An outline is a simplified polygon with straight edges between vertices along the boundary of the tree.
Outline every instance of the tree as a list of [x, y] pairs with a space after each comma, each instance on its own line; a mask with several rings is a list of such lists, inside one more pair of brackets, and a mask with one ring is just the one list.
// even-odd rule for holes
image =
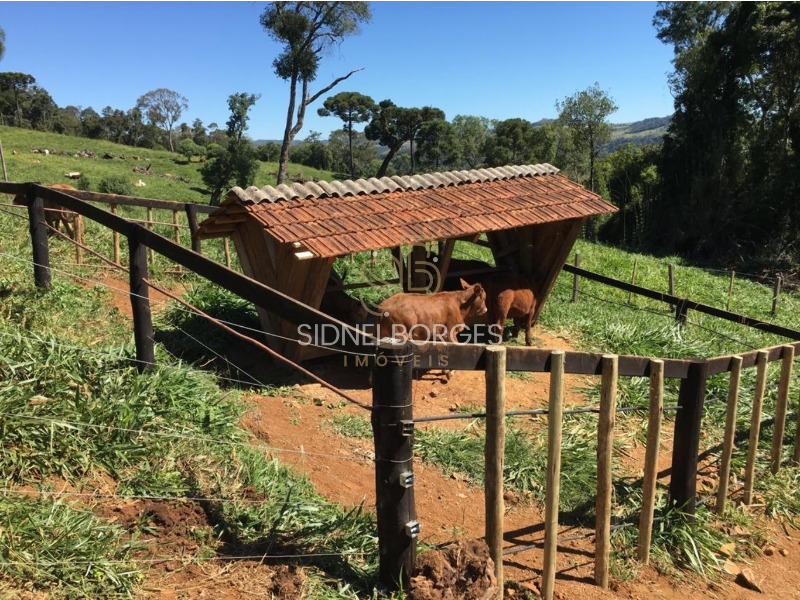
[[281, 146], [274, 142], [267, 142], [257, 146], [257, 155], [259, 160], [263, 162], [277, 162], [279, 158]]
[[352, 137], [345, 131], [340, 129], [331, 132], [327, 145], [332, 157], [331, 169], [340, 173], [347, 172], [352, 156], [353, 173], [349, 176], [353, 178], [370, 177], [375, 171], [374, 164], [379, 158], [378, 148], [374, 142], [367, 140], [363, 132], [356, 132]]
[[201, 157], [205, 155], [205, 148], [197, 144], [189, 137], [186, 137], [181, 139], [178, 145], [178, 152], [185, 157], [189, 163], [195, 155]]
[[603, 144], [610, 140], [611, 128], [606, 118], [618, 108], [611, 98], [595, 82], [593, 86], [566, 98], [562, 101], [556, 103], [556, 108], [559, 113], [559, 121], [570, 129], [575, 147], [580, 151], [585, 152], [589, 162], [589, 182], [591, 191], [595, 191], [595, 164]]
[[348, 134], [349, 142], [349, 171], [351, 178], [355, 178], [355, 171], [353, 161], [353, 141], [354, 135], [353, 124], [369, 121], [374, 111], [377, 110], [377, 105], [371, 97], [355, 92], [342, 92], [325, 100], [323, 107], [317, 110], [320, 116], [336, 116], [342, 120], [344, 124], [343, 130]]
[[531, 122], [521, 118], [513, 118], [495, 123], [493, 132], [487, 143], [486, 161], [489, 166], [517, 165], [528, 164], [538, 162], [535, 153], [536, 129]]
[[174, 151], [172, 129], [174, 124], [178, 121], [184, 110], [188, 109], [188, 102], [186, 98], [174, 91], [164, 88], [159, 88], [145, 94], [138, 98], [136, 105], [152, 124], [165, 130], [170, 151]]
[[5, 46], [6, 35], [4, 29], [0, 28], [0, 59], [1, 61], [4, 56], [6, 45]]
[[204, 183], [212, 189], [210, 204], [214, 206], [218, 205], [222, 191], [230, 186], [232, 182], [241, 187], [248, 187], [254, 183], [259, 166], [255, 148], [251, 141], [244, 136], [249, 118], [248, 111], [260, 96], [246, 93], [239, 93], [230, 95], [227, 103], [232, 114], [226, 123], [226, 135], [225, 146], [213, 143], [207, 147], [208, 159], [201, 169], [201, 173]]
[[281, 53], [273, 60], [273, 68], [278, 77], [289, 82], [289, 102], [276, 183], [281, 184], [285, 180], [291, 143], [302, 128], [307, 107], [360, 69], [356, 69], [343, 76], [336, 78], [328, 85], [314, 94], [310, 93], [309, 86], [316, 78], [320, 59], [325, 50], [335, 44], [339, 44], [349, 35], [356, 33], [361, 22], [368, 22], [372, 16], [367, 2], [272, 2], [260, 17], [261, 25], [273, 39], [284, 45]]
[[414, 173], [414, 140], [421, 127], [427, 122], [446, 119], [443, 110], [434, 107], [412, 108], [397, 107], [390, 99], [379, 102], [379, 107], [365, 130], [366, 139], [377, 141], [384, 146], [388, 146], [389, 150], [375, 177], [383, 177], [395, 155], [406, 142], [410, 142], [410, 172]]
[[415, 137], [418, 149], [416, 159], [418, 164], [427, 170], [438, 170], [452, 167], [460, 158], [460, 150], [456, 141], [453, 125], [442, 119], [438, 119], [423, 123]]
[[458, 154], [461, 160], [471, 169], [476, 169], [485, 161], [486, 144], [490, 134], [490, 122], [486, 117], [458, 115], [452, 119], [453, 134], [458, 148]]
[[9, 96], [9, 100], [12, 106], [15, 121], [14, 122], [17, 127], [21, 127], [23, 118], [22, 113], [21, 101], [28, 89], [36, 83], [35, 78], [28, 74], [16, 72], [8, 72], [4, 73], [0, 73], [0, 94]]

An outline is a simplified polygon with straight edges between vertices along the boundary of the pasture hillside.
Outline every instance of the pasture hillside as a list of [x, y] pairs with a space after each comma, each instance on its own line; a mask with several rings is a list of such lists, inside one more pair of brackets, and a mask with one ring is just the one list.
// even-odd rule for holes
[[[90, 191], [98, 191], [98, 186], [104, 178], [121, 178], [131, 185], [141, 180], [146, 186], [132, 188], [137, 196], [184, 202], [208, 204], [210, 192], [206, 190], [200, 174], [201, 163], [195, 158], [191, 162], [181, 155], [167, 151], [132, 147], [105, 141], [4, 126], [0, 126], [0, 138], [3, 144], [9, 181], [21, 182], [34, 181], [44, 183], [70, 183], [77, 187], [76, 182], [65, 177], [66, 173], [79, 172], [87, 177]], [[288, 172], [290, 178], [302, 177], [333, 180], [333, 173], [290, 163]], [[277, 163], [260, 162], [255, 184], [259, 187], [276, 184]], [[95, 156], [90, 158], [79, 156], [79, 152]], [[49, 150], [46, 154], [33, 150]], [[137, 172], [148, 168], [150, 173]], [[114, 158], [102, 158], [111, 154]]]
[[[185, 594], [233, 600], [256, 590], [274, 598], [373, 599], [377, 557], [373, 507], [374, 471], [368, 414], [285, 368], [276, 367], [246, 343], [220, 331], [165, 297], [153, 294], [157, 367], [140, 376], [136, 370], [126, 275], [90, 257], [78, 268], [69, 243], [50, 237], [54, 287], [46, 293], [34, 289], [25, 211], [4, 206], [0, 216], [0, 480], [0, 597], [180, 597]], [[593, 541], [569, 542], [575, 555], [556, 582], [561, 597], [603, 599], [673, 597], [676, 580], [701, 591], [689, 598], [741, 598], [725, 568], [748, 564], [767, 577], [773, 597], [788, 597], [800, 582], [781, 571], [800, 550], [772, 519], [777, 519], [796, 538], [792, 523], [800, 512], [800, 470], [786, 467], [776, 476], [763, 475], [756, 483], [758, 506], [742, 509], [735, 492], [725, 517], [716, 518], [702, 505], [696, 525], [689, 526], [666, 507], [663, 485], [659, 489], [652, 571], [635, 563], [635, 527], [614, 530], [614, 593], [591, 586]], [[781, 338], [691, 312], [686, 327], [677, 326], [672, 308], [582, 279], [578, 303], [571, 303], [572, 276], [562, 272], [535, 333], [537, 346], [656, 356], [685, 357], [732, 353], [784, 342]], [[482, 535], [483, 423], [474, 419], [421, 426], [415, 444], [422, 546]], [[667, 262], [675, 263], [675, 293], [723, 308], [728, 299], [729, 274], [580, 241], [581, 266], [629, 282], [636, 260], [638, 285], [667, 290]], [[522, 533], [541, 523], [546, 439], [541, 418], [509, 420], [505, 477], [509, 498], [509, 524]], [[621, 379], [619, 404], [638, 409], [619, 414], [614, 458], [615, 518], [623, 526], [638, 517], [642, 455], [647, 422], [648, 380]], [[577, 413], [564, 422], [564, 523], [582, 535], [592, 529], [596, 415]], [[251, 305], [156, 256], [149, 278], [215, 317], [248, 327], [258, 327], [258, 317]], [[427, 377], [413, 384], [416, 416], [481, 410], [482, 373], [457, 372], [448, 384]], [[771, 285], [740, 278], [735, 280], [730, 309], [800, 330], [800, 296], [782, 293], [776, 318], [771, 316]], [[719, 375], [709, 380], [702, 448], [717, 448], [723, 435], [727, 379]], [[508, 373], [509, 408], [540, 408], [546, 404], [547, 384], [542, 374]], [[365, 373], [345, 368], [337, 356], [308, 365], [365, 403], [372, 399]], [[529, 598], [542, 564], [539, 552], [517, 554], [508, 569], [516, 597]], [[598, 379], [573, 376], [566, 401], [575, 407], [598, 403]], [[756, 382], [751, 368], [743, 378], [737, 431], [747, 432]], [[111, 234], [89, 222], [87, 243], [107, 256], [111, 253]], [[367, 270], [368, 256], [341, 259], [338, 266], [349, 282]], [[778, 369], [771, 367], [763, 414], [774, 415]], [[455, 256], [491, 260], [484, 249], [458, 242]], [[663, 457], [669, 456], [674, 413], [665, 414]], [[757, 467], [766, 467], [771, 426], [766, 424]], [[798, 379], [794, 377], [789, 423], [796, 424]], [[713, 470], [703, 470], [702, 493], [714, 491]], [[741, 479], [745, 450], [734, 453], [733, 472]], [[677, 383], [667, 384], [665, 406], [676, 404]], [[221, 245], [204, 242], [203, 251], [221, 261]], [[519, 536], [523, 544], [538, 542], [536, 531]], [[67, 158], [27, 154], [25, 159]]]

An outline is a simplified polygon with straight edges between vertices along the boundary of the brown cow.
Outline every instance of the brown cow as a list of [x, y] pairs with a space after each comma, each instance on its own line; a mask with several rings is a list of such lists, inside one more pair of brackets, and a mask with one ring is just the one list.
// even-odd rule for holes
[[488, 302], [489, 322], [498, 326], [501, 340], [507, 318], [512, 318], [514, 322], [513, 336], [518, 335], [520, 327], [525, 326], [526, 346], [532, 346], [531, 330], [536, 304], [536, 299], [529, 280], [522, 275], [511, 273], [495, 273], [485, 280]]
[[456, 336], [464, 327], [466, 318], [473, 315], [481, 315], [486, 313], [486, 293], [481, 284], [471, 285], [461, 279], [462, 290], [432, 294], [399, 293], [385, 300], [378, 308], [381, 314], [378, 323], [380, 336], [421, 341], [456, 341]]
[[[46, 224], [55, 229], [60, 230], [63, 223], [65, 233], [71, 238], [81, 243], [83, 242], [81, 233], [82, 229], [82, 216], [66, 209], [48, 199], [44, 199], [45, 219]], [[54, 184], [46, 186], [54, 189], [71, 190], [76, 190], [76, 188], [68, 184]], [[13, 199], [13, 204], [20, 205], [27, 205], [27, 198], [23, 195], [19, 195]]]

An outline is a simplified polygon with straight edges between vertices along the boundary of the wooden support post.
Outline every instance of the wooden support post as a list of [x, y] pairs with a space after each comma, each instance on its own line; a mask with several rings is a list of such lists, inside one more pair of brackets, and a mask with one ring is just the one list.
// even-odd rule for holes
[[792, 375], [792, 371], [795, 354], [794, 346], [788, 344], [783, 346], [781, 356], [782, 360], [781, 371], [778, 393], [771, 451], [771, 471], [774, 475], [779, 471], [781, 463], [783, 440], [785, 433], [785, 429], [788, 406], [788, 399]]
[[775, 283], [772, 304], [771, 314], [773, 317], [777, 315], [777, 311], [782, 282], [782, 277], [778, 276]]
[[558, 534], [558, 522], [560, 487], [560, 470], [564, 387], [563, 383], [565, 354], [561, 349], [551, 352], [550, 363], [550, 386], [548, 416], [548, 445], [545, 514], [545, 531], [542, 594], [543, 600], [552, 600], [554, 595]]
[[671, 503], [687, 514], [694, 515], [696, 508], [696, 485], [698, 456], [708, 364], [705, 360], [691, 363], [688, 368], [687, 378], [681, 381], [678, 400], [679, 409], [676, 416], [674, 430], [671, 476], [669, 491]]
[[[574, 273], [573, 276], [572, 303], [576, 303], [578, 301], [579, 287], [579, 277], [577, 273]], [[576, 251], [574, 259], [574, 265], [576, 268], [580, 268], [580, 253]]]
[[485, 537], [494, 565], [498, 588], [498, 600], [502, 600], [504, 587], [503, 560], [504, 503], [503, 488], [505, 437], [505, 396], [506, 350], [505, 346], [488, 346], [485, 351], [486, 363], [485, 381], [486, 387], [486, 431], [485, 454], [485, 510], [486, 516]]
[[28, 194], [28, 207], [29, 227], [32, 243], [32, 251], [34, 267], [34, 279], [36, 287], [42, 289], [49, 289], [51, 285], [51, 274], [49, 256], [49, 247], [43, 199], [36, 196], [34, 191]]
[[416, 561], [416, 541], [419, 531], [415, 510], [413, 470], [412, 375], [413, 358], [410, 343], [386, 338], [380, 343], [373, 367], [373, 406], [371, 418], [375, 448], [377, 526], [379, 542], [379, 579], [390, 590], [408, 590]]
[[231, 255], [230, 251], [229, 238], [225, 237], [223, 240], [223, 245], [225, 261], [226, 267], [231, 268]]
[[735, 271], [731, 271], [730, 276], [729, 286], [727, 299], [726, 306], [726, 310], [730, 312], [731, 306], [733, 289], [735, 277]]
[[668, 292], [670, 296], [675, 296], [675, 292], [674, 269], [674, 264], [670, 263], [668, 265]]
[[141, 241], [141, 234], [138, 227], [133, 227], [128, 235], [129, 254], [130, 296], [132, 308], [136, 350], [137, 368], [141, 372], [152, 367], [155, 361], [154, 352], [154, 333], [149, 298], [149, 287], [144, 280], [148, 277], [147, 248]]
[[731, 461], [735, 438], [737, 409], [743, 358], [734, 355], [731, 360], [730, 382], [728, 390], [726, 420], [721, 460], [719, 484], [715, 509], [716, 513], [720, 515], [724, 514], [729, 482]]
[[596, 504], [595, 567], [594, 572], [596, 584], [603, 589], [608, 589], [611, 543], [610, 539], [611, 527], [612, 479], [612, 458], [618, 378], [618, 356], [605, 354], [602, 358], [602, 373], [597, 446], [597, 487]]
[[84, 219], [81, 215], [77, 215], [74, 226], [76, 244], [75, 245], [76, 263], [79, 267], [83, 264], [84, 252], [83, 244], [85, 244], [84, 225]]
[[750, 431], [748, 446], [743, 493], [743, 501], [745, 505], [750, 505], [752, 501], [756, 462], [758, 449], [763, 401], [765, 393], [769, 352], [762, 350], [757, 353], [757, 367], [756, 386], [752, 409]]
[[[121, 265], [120, 239], [120, 235], [117, 231], [113, 231], [112, 235], [113, 241], [113, 262], [118, 265]], [[116, 204], [111, 204], [111, 213], [116, 216], [118, 209]]]
[[195, 234], [199, 226], [197, 216], [197, 205], [192, 203], [186, 203], [185, 208], [190, 230], [192, 250], [198, 253], [202, 253], [200, 240], [195, 238]]
[[664, 374], [664, 361], [659, 359], [652, 359], [650, 363], [648, 425], [643, 483], [643, 497], [639, 523], [637, 554], [638, 560], [644, 564], [648, 564], [650, 552], [654, 514], [660, 441], [660, 434], [663, 412]]
[[[630, 284], [635, 286], [635, 281], [637, 273], [638, 263], [638, 259], [634, 259], [632, 274]], [[633, 297], [633, 292], [629, 290], [628, 301], [629, 305], [632, 301]]]
[[[153, 210], [151, 207], [147, 207], [146, 211], [147, 213], [146, 222], [147, 220], [146, 227], [148, 230], [152, 230], [153, 214]], [[153, 263], [155, 259], [155, 254], [153, 249], [149, 247], [148, 251], [149, 259], [150, 263]]]

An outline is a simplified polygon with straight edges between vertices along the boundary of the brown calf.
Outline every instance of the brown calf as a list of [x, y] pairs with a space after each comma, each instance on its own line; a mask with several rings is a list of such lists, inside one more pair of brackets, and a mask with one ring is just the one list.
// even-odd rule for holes
[[520, 275], [512, 273], [495, 273], [485, 280], [488, 302], [489, 319], [490, 323], [499, 326], [499, 333], [501, 340], [507, 318], [514, 319], [514, 338], [518, 333], [520, 327], [525, 326], [525, 337], [527, 346], [532, 346], [531, 331], [536, 304], [536, 299], [528, 279]]
[[[47, 199], [43, 199], [46, 224], [55, 229], [60, 231], [62, 223], [63, 224], [65, 233], [74, 240], [83, 243], [82, 234], [82, 219], [81, 215], [65, 209], [61, 206]], [[46, 186], [54, 189], [71, 190], [77, 190], [73, 186], [66, 184], [54, 184]], [[13, 199], [13, 204], [20, 205], [26, 205], [27, 201], [25, 195], [19, 195]]]

